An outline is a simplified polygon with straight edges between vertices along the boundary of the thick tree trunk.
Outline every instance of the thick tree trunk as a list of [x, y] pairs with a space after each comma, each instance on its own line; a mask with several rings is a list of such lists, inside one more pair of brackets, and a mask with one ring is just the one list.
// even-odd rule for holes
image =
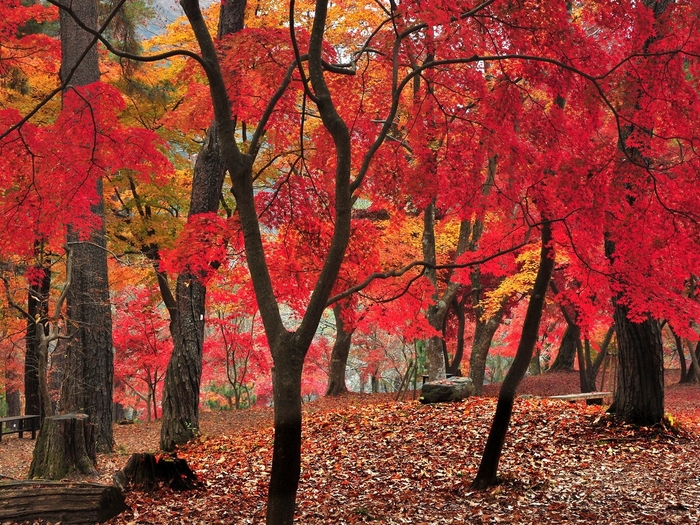
[[617, 387], [613, 404], [611, 410], [628, 423], [646, 426], [662, 422], [664, 415], [664, 391], [663, 346], [658, 322], [648, 319], [640, 323], [633, 322], [628, 319], [627, 307], [616, 303], [614, 315], [618, 339], [618, 362]]
[[[195, 437], [199, 427], [198, 412], [201, 377], [206, 289], [199, 276], [184, 270], [177, 278], [175, 301], [166, 301], [171, 319], [171, 330], [174, 346], [172, 355], [167, 368], [163, 391], [162, 423], [160, 445], [163, 450], [173, 450], [176, 445], [185, 443]], [[226, 170], [221, 152], [216, 124], [212, 122], [194, 168], [188, 221], [198, 214], [214, 212], [218, 210]], [[220, 14], [218, 36], [235, 33], [243, 28], [246, 0], [232, 0], [222, 3]]]
[[[89, 414], [96, 427], [97, 448], [102, 451], [111, 451], [113, 446], [112, 422], [113, 360], [112, 329], [104, 222], [104, 206], [102, 180], [98, 180], [96, 190], [99, 201], [90, 210], [99, 218], [100, 224], [90, 235], [89, 242], [81, 242], [75, 233], [69, 234], [69, 241], [73, 247], [73, 282], [67, 299], [68, 314], [74, 335], [66, 350], [63, 374], [64, 380], [61, 395], [61, 409], [65, 411], [80, 411]], [[72, 16], [60, 10], [62, 60], [60, 74], [62, 82], [67, 83], [66, 90], [93, 83], [100, 79], [96, 45], [91, 47], [93, 36], [80, 28]], [[97, 0], [64, 0], [62, 4], [69, 8], [87, 27], [97, 28]], [[86, 56], [81, 56], [89, 48]]]
[[38, 479], [60, 480], [71, 474], [79, 474], [92, 476], [96, 475], [95, 425], [89, 422], [89, 417], [85, 414], [65, 414], [45, 418], [34, 449], [33, 458], [29, 472], [29, 478]]
[[554, 254], [553, 249], [549, 244], [551, 240], [551, 223], [545, 222], [542, 226], [542, 247], [539, 268], [531, 295], [523, 325], [522, 334], [515, 358], [505, 378], [500, 391], [495, 414], [477, 475], [472, 484], [473, 489], [482, 490], [496, 484], [497, 478], [498, 466], [510, 419], [517, 389], [527, 370], [539, 335], [539, 327], [547, 291], [554, 266]]
[[336, 303], [333, 308], [336, 327], [336, 339], [332, 350], [331, 357], [328, 383], [326, 393], [327, 396], [338, 396], [348, 392], [346, 384], [346, 374], [347, 362], [351, 346], [352, 331], [347, 331], [344, 322], [342, 318], [340, 305]]
[[116, 486], [91, 483], [36, 481], [15, 481], [0, 483], [0, 521], [10, 520], [12, 522], [34, 522], [38, 520], [50, 522], [71, 523], [102, 523], [129, 509], [120, 490]]

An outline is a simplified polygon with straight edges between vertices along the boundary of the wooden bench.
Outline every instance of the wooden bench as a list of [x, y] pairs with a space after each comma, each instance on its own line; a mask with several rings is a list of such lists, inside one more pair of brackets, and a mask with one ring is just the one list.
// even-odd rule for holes
[[[36, 433], [39, 429], [40, 417], [39, 415], [27, 415], [23, 416], [15, 416], [0, 418], [0, 442], [3, 435], [7, 434], [18, 433], [21, 439], [23, 436], [24, 432], [31, 432], [32, 439], [36, 439]], [[12, 424], [16, 422], [16, 426]]]
[[572, 402], [580, 400], [599, 400], [602, 402], [604, 398], [608, 398], [612, 397], [612, 392], [587, 392], [589, 393], [584, 393], [561, 395], [550, 396], [550, 399], [554, 399], [563, 400], [567, 401]]

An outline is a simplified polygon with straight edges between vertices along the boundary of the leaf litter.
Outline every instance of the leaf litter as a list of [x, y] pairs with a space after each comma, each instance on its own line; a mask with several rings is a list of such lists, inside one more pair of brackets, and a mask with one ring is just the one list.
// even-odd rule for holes
[[[687, 524], [700, 522], [700, 474], [694, 464], [700, 450], [698, 438], [697, 387], [684, 390], [678, 399], [691, 400], [674, 414], [674, 426], [638, 427], [617, 424], [599, 407], [535, 397], [522, 397], [517, 399], [499, 469], [501, 484], [482, 492], [471, 490], [495, 408], [494, 398], [471, 398], [455, 404], [423, 405], [413, 401], [395, 403], [389, 396], [351, 395], [335, 399], [322, 399], [305, 406], [301, 478], [298, 492], [296, 521], [301, 524], [352, 524], [359, 523], [414, 524], [500, 523], [517, 524]], [[203, 415], [203, 436], [178, 452], [197, 473], [204, 488], [188, 492], [174, 492], [164, 487], [154, 493], [128, 492], [126, 501], [133, 509], [107, 522], [114, 525], [161, 524], [263, 524], [272, 450], [271, 410]], [[144, 434], [137, 428], [119, 429], [120, 437], [137, 434], [142, 450], [157, 443], [157, 423], [151, 423]], [[127, 462], [126, 450], [120, 455], [101, 458], [100, 469], [106, 476]]]

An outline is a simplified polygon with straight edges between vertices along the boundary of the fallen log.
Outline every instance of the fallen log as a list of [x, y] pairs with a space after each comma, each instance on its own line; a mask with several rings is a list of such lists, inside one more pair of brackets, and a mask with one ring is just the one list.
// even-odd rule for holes
[[118, 515], [129, 508], [120, 489], [116, 486], [93, 483], [32, 480], [18, 480], [7, 482], [0, 482], [0, 522], [11, 520], [15, 522], [38, 520], [75, 524], [90, 523], [100, 523]]

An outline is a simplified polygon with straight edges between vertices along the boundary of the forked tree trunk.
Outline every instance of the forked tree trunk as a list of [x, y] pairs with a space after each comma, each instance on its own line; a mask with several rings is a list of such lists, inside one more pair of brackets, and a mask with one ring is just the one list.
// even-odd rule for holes
[[37, 479], [61, 480], [71, 474], [94, 476], [98, 473], [95, 469], [96, 461], [95, 436], [96, 426], [89, 421], [89, 417], [84, 414], [66, 414], [45, 418], [36, 442], [28, 478]]
[[554, 266], [554, 250], [549, 244], [551, 240], [551, 226], [548, 221], [542, 224], [542, 245], [539, 268], [528, 306], [523, 325], [522, 334], [515, 358], [504, 380], [500, 391], [496, 410], [478, 472], [472, 484], [473, 489], [483, 490], [497, 483], [498, 466], [510, 419], [517, 389], [527, 370], [538, 338], [540, 322], [545, 301], [545, 297]]
[[351, 346], [352, 331], [347, 331], [345, 327], [345, 323], [342, 318], [340, 305], [336, 303], [333, 308], [336, 327], [336, 339], [331, 354], [329, 377], [326, 393], [327, 396], [338, 396], [348, 392], [345, 380], [346, 376], [347, 362]]

